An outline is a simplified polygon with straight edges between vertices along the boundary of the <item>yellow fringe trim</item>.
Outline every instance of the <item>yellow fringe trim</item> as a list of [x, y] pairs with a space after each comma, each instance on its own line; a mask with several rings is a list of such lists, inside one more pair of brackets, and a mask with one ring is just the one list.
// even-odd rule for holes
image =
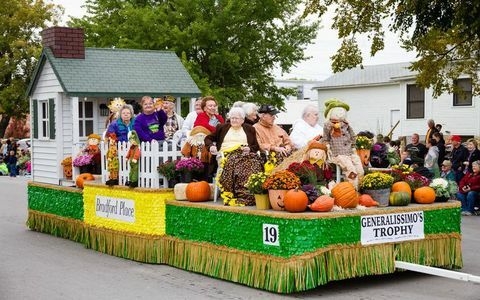
[[290, 219], [308, 219], [333, 218], [370, 215], [385, 214], [399, 213], [417, 211], [423, 211], [445, 209], [460, 208], [462, 204], [458, 201], [451, 201], [453, 200], [444, 203], [424, 204], [411, 204], [403, 207], [392, 207], [394, 206], [377, 208], [373, 207], [365, 210], [352, 209], [343, 211], [325, 212], [320, 213], [316, 212], [292, 213], [283, 211], [267, 210], [256, 210], [255, 208], [245, 207], [234, 207], [218, 205], [213, 202], [194, 202], [166, 201], [167, 205], [181, 206], [186, 207], [192, 207], [202, 209], [218, 210], [223, 211], [253, 215], [266, 216], [275, 218]]
[[28, 210], [28, 218], [26, 223], [28, 227], [32, 230], [40, 232], [47, 233], [74, 241], [83, 243], [84, 231], [84, 225], [83, 221], [67, 218], [52, 214], [40, 212], [33, 210]]

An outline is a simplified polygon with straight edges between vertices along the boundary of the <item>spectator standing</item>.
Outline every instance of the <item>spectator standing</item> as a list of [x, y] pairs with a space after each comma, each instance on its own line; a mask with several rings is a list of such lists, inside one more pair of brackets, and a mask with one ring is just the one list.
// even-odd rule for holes
[[437, 143], [437, 147], [439, 152], [438, 161], [440, 168], [445, 158], [446, 152], [445, 141], [442, 134], [438, 132], [435, 132], [432, 136], [432, 137]]
[[429, 129], [427, 131], [425, 138], [425, 142], [428, 143], [432, 138], [434, 133], [438, 131], [435, 125], [435, 123], [433, 119], [429, 119], [427, 123]]
[[413, 133], [411, 137], [411, 143], [406, 146], [405, 150], [406, 150], [410, 153], [413, 164], [415, 164], [418, 166], [423, 166], [424, 162], [425, 155], [426, 155], [428, 150], [427, 149], [425, 145], [419, 142], [419, 136], [417, 133]]
[[10, 150], [6, 160], [7, 162], [7, 166], [9, 170], [9, 173], [10, 177], [16, 177], [17, 173], [17, 158], [14, 150]]
[[433, 178], [437, 178], [440, 177], [440, 172], [438, 163], [439, 151], [437, 145], [436, 140], [432, 138], [427, 144], [428, 152], [426, 156], [425, 157], [424, 165], [429, 171], [429, 172], [433, 174]]
[[453, 135], [451, 138], [451, 142], [453, 147], [451, 154], [451, 158], [452, 168], [455, 173], [456, 178], [455, 180], [458, 184], [462, 178], [464, 174], [463, 172], [464, 168], [463, 162], [467, 160], [468, 160], [468, 155], [469, 155], [468, 151], [461, 143], [461, 137], [457, 135]]
[[166, 122], [167, 118], [165, 111], [161, 110], [156, 111], [154, 104], [154, 100], [148, 96], [144, 96], [141, 101], [142, 113], [137, 116], [134, 126], [135, 131], [136, 131], [141, 142], [149, 142], [153, 140], [161, 141], [165, 140], [164, 126]]
[[477, 198], [480, 191], [480, 161], [473, 161], [472, 164], [472, 172], [464, 176], [460, 182], [459, 186], [459, 190], [457, 194], [457, 198], [461, 201], [462, 205], [462, 215], [469, 216], [473, 215], [475, 202]]
[[319, 114], [318, 107], [313, 105], [309, 105], [304, 108], [302, 115], [302, 119], [296, 120], [293, 126], [293, 129], [290, 135], [290, 138], [294, 147], [297, 149], [307, 146], [307, 143], [315, 137], [321, 135], [324, 129], [318, 124], [319, 118]]
[[472, 173], [472, 162], [480, 160], [480, 150], [478, 150], [478, 144], [476, 140], [474, 139], [469, 139], [467, 142], [467, 147], [468, 153], [466, 161], [464, 161], [464, 173]]
[[213, 96], [207, 96], [202, 99], [201, 107], [203, 111], [202, 113], [198, 114], [197, 118], [194, 123], [194, 127], [198, 126], [202, 126], [206, 128], [211, 132], [214, 133], [216, 129], [217, 125], [222, 124], [225, 122], [222, 116], [217, 113], [218, 106], [217, 102]]

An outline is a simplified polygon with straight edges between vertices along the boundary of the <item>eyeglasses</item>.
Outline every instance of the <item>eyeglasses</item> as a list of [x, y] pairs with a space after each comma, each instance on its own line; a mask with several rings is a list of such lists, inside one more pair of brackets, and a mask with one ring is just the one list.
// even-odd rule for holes
[[230, 120], [243, 120], [243, 118], [239, 117], [230, 117]]

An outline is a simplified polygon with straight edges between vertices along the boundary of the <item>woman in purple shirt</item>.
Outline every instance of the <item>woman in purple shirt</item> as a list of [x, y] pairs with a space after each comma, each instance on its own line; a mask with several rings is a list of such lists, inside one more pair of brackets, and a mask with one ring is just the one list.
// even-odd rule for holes
[[165, 140], [165, 134], [163, 129], [167, 119], [166, 113], [162, 110], [156, 111], [153, 99], [148, 96], [144, 96], [141, 101], [142, 113], [136, 117], [134, 128], [137, 133], [141, 142], [149, 142], [153, 140], [161, 141]]

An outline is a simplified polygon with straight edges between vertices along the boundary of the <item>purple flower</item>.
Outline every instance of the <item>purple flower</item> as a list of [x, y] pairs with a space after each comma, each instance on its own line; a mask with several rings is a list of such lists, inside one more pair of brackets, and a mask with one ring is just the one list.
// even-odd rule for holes
[[176, 170], [179, 171], [199, 171], [203, 169], [203, 164], [199, 159], [195, 158], [186, 158], [188, 159], [183, 159], [177, 162], [176, 166]]
[[73, 162], [73, 166], [78, 167], [84, 166], [92, 164], [93, 160], [93, 155], [88, 155], [88, 154], [86, 155], [82, 155], [75, 158]]

